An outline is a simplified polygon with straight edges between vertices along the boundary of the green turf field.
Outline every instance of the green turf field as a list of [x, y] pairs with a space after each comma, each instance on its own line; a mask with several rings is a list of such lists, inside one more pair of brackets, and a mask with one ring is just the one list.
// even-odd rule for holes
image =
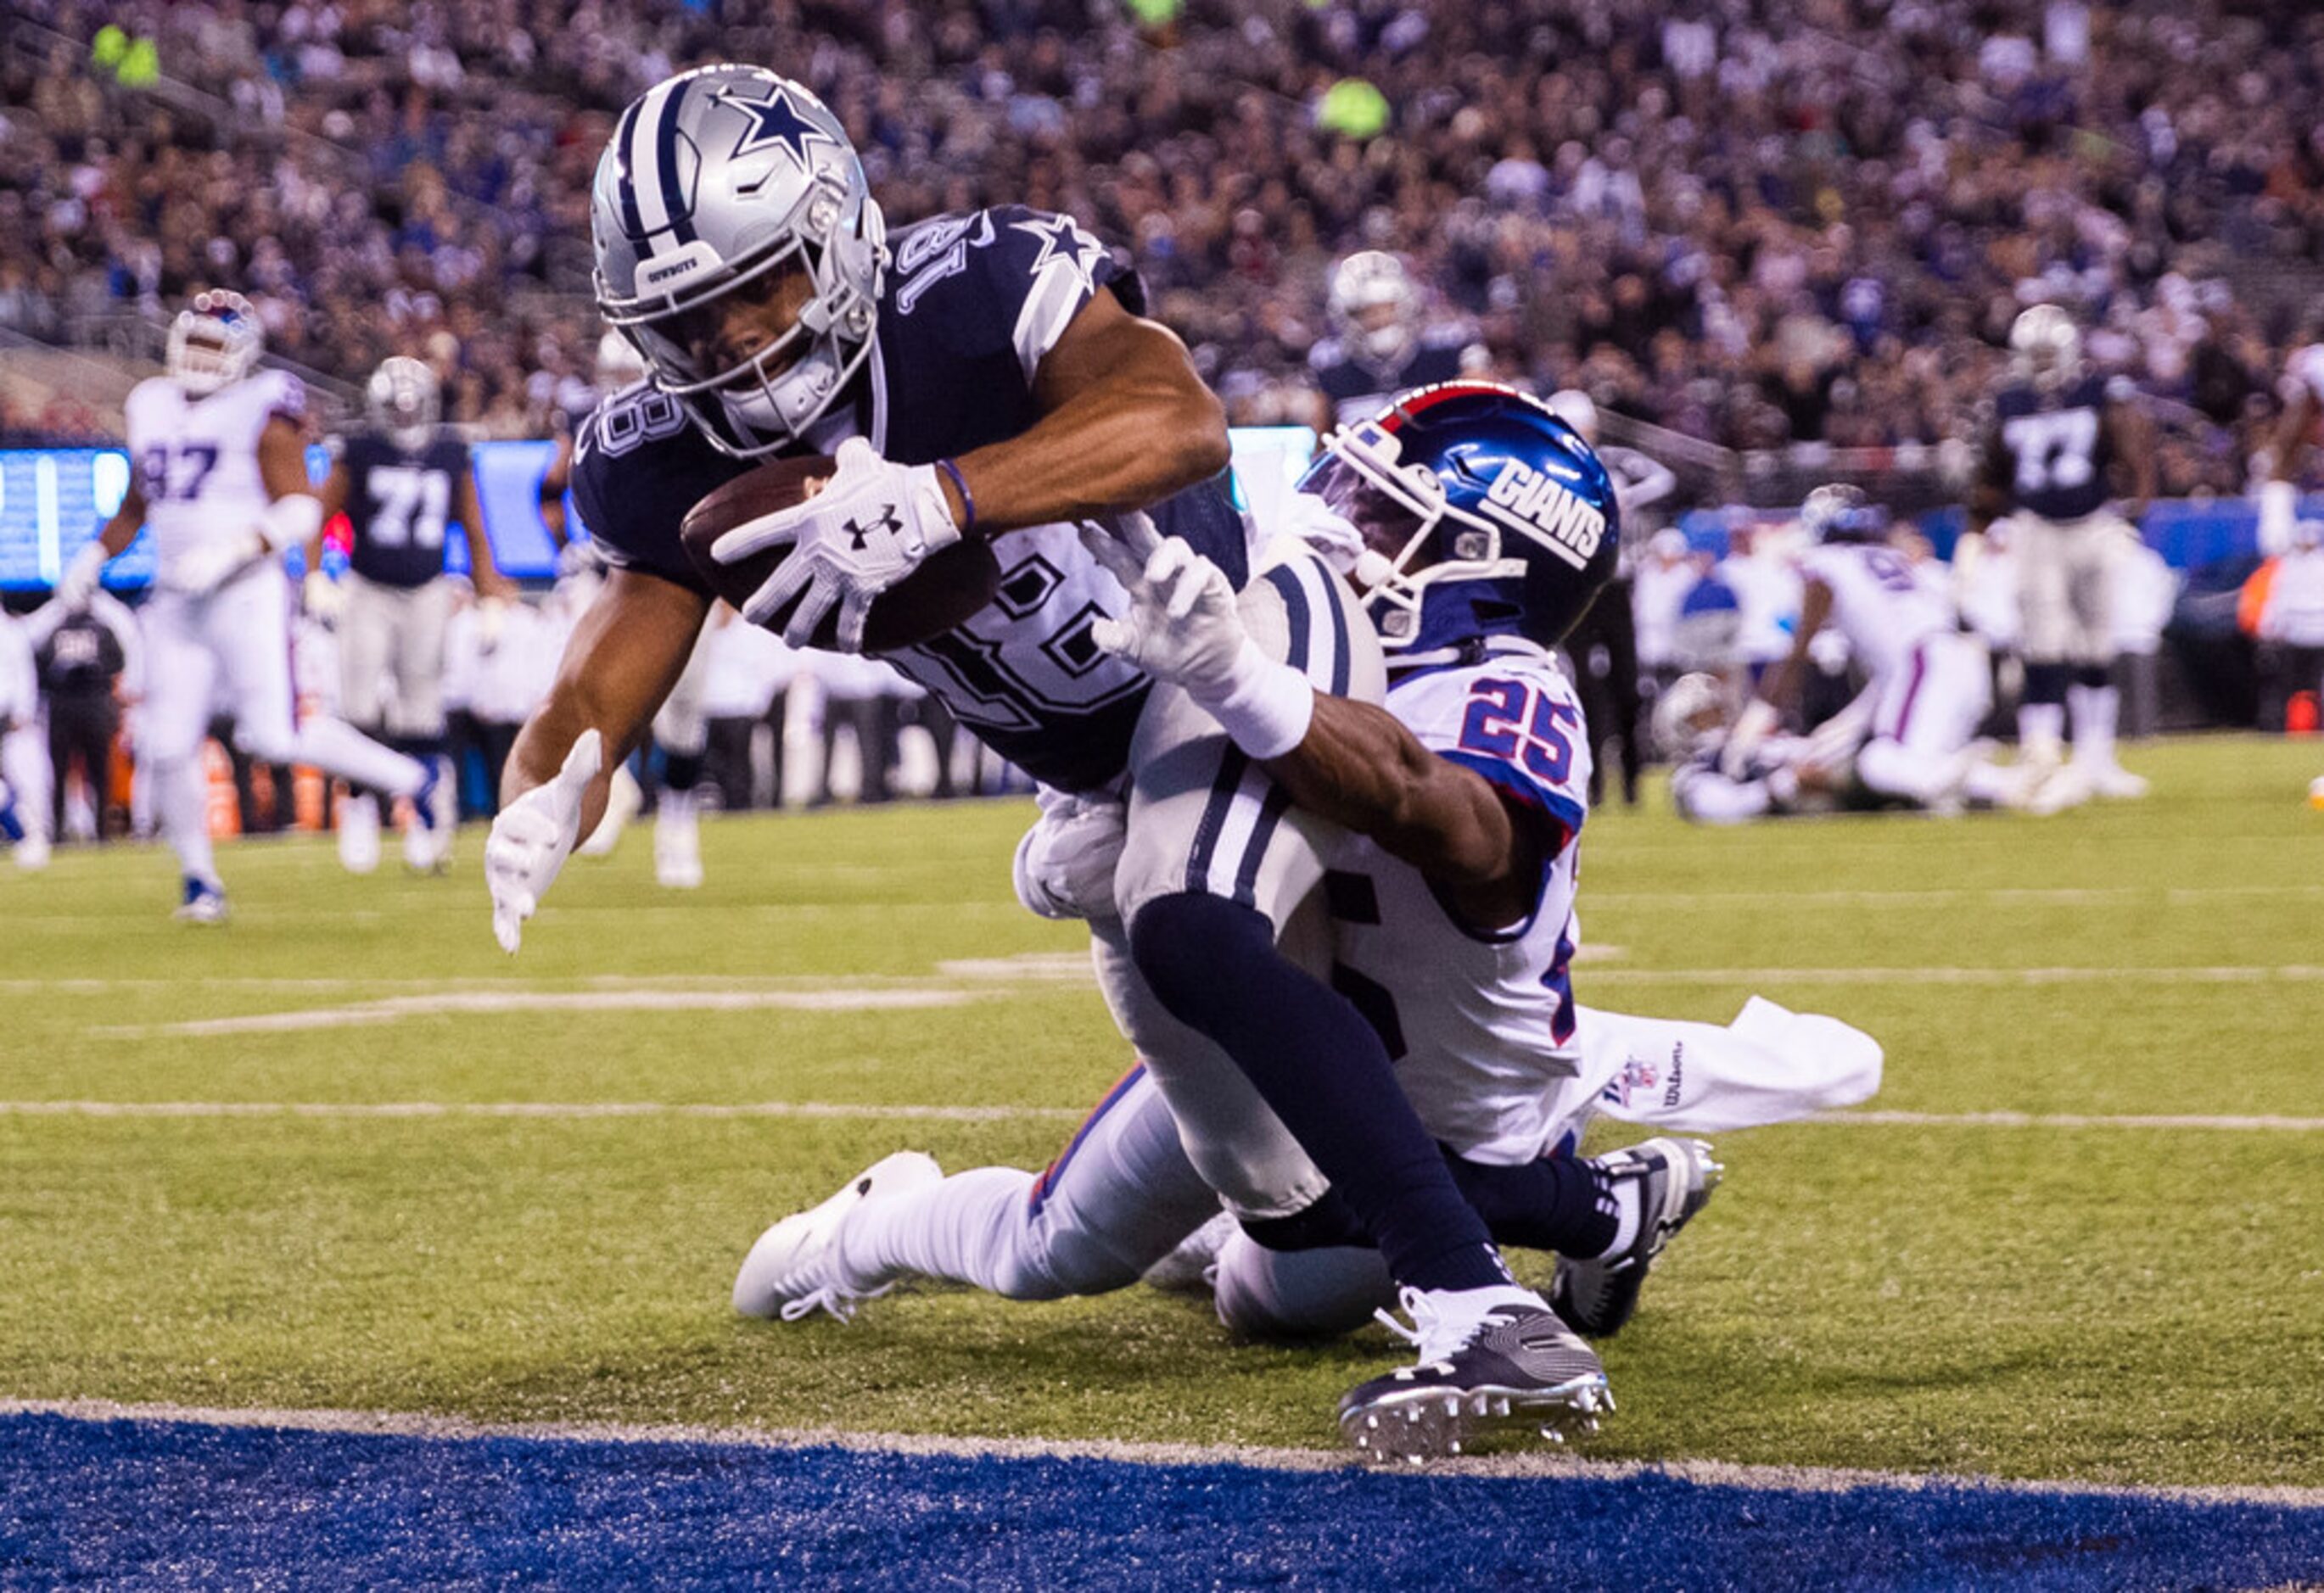
[[[328, 845], [303, 841], [226, 850], [236, 921], [208, 934], [170, 923], [174, 871], [159, 851], [63, 853], [45, 876], [0, 875], [0, 1396], [443, 1412], [497, 1419], [613, 1420], [1335, 1447], [1332, 1402], [1393, 1358], [1384, 1331], [1306, 1351], [1233, 1347], [1195, 1303], [1147, 1293], [1036, 1307], [928, 1289], [872, 1303], [853, 1325], [743, 1323], [725, 1303], [733, 1267], [759, 1229], [881, 1155], [913, 1144], [954, 1165], [1045, 1163], [1127, 1062], [1090, 984], [1074, 977], [1077, 935], [1013, 906], [1007, 862], [1029, 803], [714, 822], [704, 832], [710, 885], [688, 897], [656, 890], [643, 833], [610, 862], [572, 866], [514, 961], [492, 946], [472, 832], [449, 879], [341, 876]], [[1727, 1187], [1659, 1266], [1638, 1319], [1606, 1352], [1620, 1409], [1590, 1452], [2164, 1483], [2324, 1484], [2324, 1129], [1946, 1124], [1789, 1126], [1726, 1137]], [[2136, 750], [2154, 798], [2043, 821], [1855, 819], [1705, 833], [1656, 811], [1593, 819], [1584, 847], [1582, 999], [1615, 1008], [1724, 1021], [1751, 990], [1864, 1026], [1889, 1048], [1882, 1109], [1926, 1113], [2324, 1117], [2324, 818], [2301, 801], [2324, 755], [2314, 744], [2209, 739]], [[822, 1103], [1025, 1108], [979, 1120], [690, 1116], [128, 1114], [26, 1110], [54, 1103]], [[213, 1020], [300, 1014], [303, 1027], [218, 1027]], [[669, 1007], [705, 998], [782, 999], [791, 1006]], [[511, 1011], [511, 996], [590, 997]]]

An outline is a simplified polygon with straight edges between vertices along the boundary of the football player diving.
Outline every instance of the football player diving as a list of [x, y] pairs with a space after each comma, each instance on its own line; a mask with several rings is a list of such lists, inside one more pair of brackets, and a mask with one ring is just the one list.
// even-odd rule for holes
[[[840, 123], [804, 87], [758, 68], [718, 65], [667, 79], [626, 109], [600, 162], [592, 206], [600, 311], [645, 355], [650, 380], [595, 410], [575, 445], [574, 500], [612, 566], [605, 590], [576, 629], [550, 694], [517, 737], [485, 860], [497, 939], [511, 952], [574, 843], [604, 810], [608, 769], [632, 748], [689, 656], [712, 598], [680, 540], [687, 510], [762, 458], [831, 455], [835, 473], [807, 502], [732, 528], [714, 550], [723, 562], [789, 549], [742, 612], [804, 643], [828, 615], [843, 649], [860, 649], [872, 599], [964, 537], [989, 542], [1001, 570], [998, 596], [949, 632], [884, 653], [997, 752], [1055, 789], [1128, 798], [1113, 917], [1092, 925], [1102, 989], [1170, 1107], [1191, 1159], [1248, 1229], [1283, 1242], [1373, 1241], [1428, 1316], [1440, 1386], [1517, 1387], [1518, 1401], [1572, 1411], [1596, 1403], [1603, 1374], [1536, 1294], [1517, 1287], [1396, 1080], [1385, 1045], [1352, 1003], [1279, 952], [1277, 936], [1321, 877], [1333, 828], [1258, 766], [1303, 740], [1321, 694], [1379, 695], [1378, 641], [1326, 564], [1300, 553], [1255, 572], [1228, 485], [1224, 415], [1170, 332], [1142, 316], [1139, 284], [1071, 218], [1007, 207], [928, 220], [893, 243]], [[1081, 542], [1080, 524], [1137, 508], [1219, 569], [1253, 641], [1210, 685], [1227, 693], [1206, 709], [1137, 658], [1103, 650], [1096, 626], [1129, 612], [1121, 585]]]
[[[1320, 697], [1303, 741], [1268, 763], [1301, 801], [1327, 806], [1350, 833], [1295, 939], [1388, 1037], [1397, 1073], [1462, 1187], [1503, 1241], [1560, 1252], [1552, 1299], [1571, 1326], [1609, 1335], [1628, 1320], [1651, 1260], [1707, 1200], [1719, 1172], [1702, 1141], [1664, 1137], [1586, 1162], [1571, 1150], [1596, 1110], [1663, 1127], [1704, 1130], [1765, 1123], [1864, 1099], [1877, 1084], [1880, 1048], [1848, 1026], [1755, 1000], [1731, 1027], [1673, 1023], [1576, 1008], [1570, 991], [1575, 874], [1589, 756], [1571, 684], [1547, 650], [1606, 576], [1593, 550], [1604, 479], [1580, 440], [1531, 398], [1481, 383], [1425, 390], [1335, 437], [1304, 484], [1349, 532], [1338, 562], [1360, 569], [1389, 633], [1385, 706]], [[930, 1157], [904, 1152], [865, 1171], [824, 1204], [769, 1229], [737, 1275], [733, 1304], [751, 1316], [841, 1315], [908, 1275], [965, 1281], [1020, 1300], [1100, 1293], [1130, 1284], [1218, 1213], [1218, 1202], [1189, 1164], [1151, 1081], [1133, 1069], [1044, 1173], [983, 1167], [945, 1178]], [[1396, 1294], [1377, 1250], [1275, 1246], [1236, 1228], [1216, 1252], [1217, 1308], [1227, 1325], [1247, 1333], [1314, 1335], [1355, 1326]], [[1223, 576], [1181, 543], [1100, 549], [1133, 594], [1132, 612], [1100, 638], [1213, 702], [1213, 673], [1248, 645]], [[1121, 829], [1118, 806], [1052, 799], [1018, 853], [1018, 890], [1028, 907], [1055, 917], [1106, 909]], [[1368, 1448], [1420, 1407], [1430, 1420], [1452, 1413], [1425, 1367], [1350, 1396], [1351, 1435]], [[1425, 1301], [1406, 1297], [1425, 1334], [1432, 1325]]]

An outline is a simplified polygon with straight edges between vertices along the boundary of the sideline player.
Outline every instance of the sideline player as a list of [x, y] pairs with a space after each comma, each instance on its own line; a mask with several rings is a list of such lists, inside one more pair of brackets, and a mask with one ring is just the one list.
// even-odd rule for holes
[[[576, 502], [615, 566], [604, 594], [576, 630], [551, 695], [518, 738], [486, 861], [498, 939], [510, 951], [580, 831], [603, 810], [606, 752], [625, 757], [691, 653], [710, 600], [678, 537], [685, 511], [760, 458], [811, 452], [836, 456], [836, 472], [806, 504], [729, 530], [715, 552], [731, 560], [788, 543], [792, 550], [743, 612], [803, 640], [835, 612], [840, 646], [859, 649], [870, 599], [964, 536], [991, 541], [1003, 571], [999, 597], [948, 633], [886, 655], [937, 696], [994, 751], [1057, 789], [1128, 792], [1128, 835], [1113, 924], [1093, 934], [1109, 1006], [1164, 1090], [1196, 1164], [1242, 1218], [1310, 1236], [1367, 1233], [1458, 1333], [1464, 1375], [1481, 1375], [1489, 1311], [1519, 1293], [1394, 1080], [1387, 1050], [1353, 1006], [1277, 949], [1281, 926], [1320, 875], [1327, 827], [1292, 805], [1190, 696], [1097, 646], [1094, 625], [1126, 600], [1080, 540], [1075, 523], [1141, 506], [1230, 569], [1257, 630], [1334, 690], [1378, 693], [1377, 646], [1326, 566], [1302, 554], [1252, 580], [1243, 524], [1224, 484], [1230, 452], [1222, 410], [1167, 330], [1139, 316], [1139, 285], [1071, 218], [1009, 207], [931, 219], [886, 246], [884, 222], [839, 121], [803, 87], [760, 69], [721, 65], [671, 78], [625, 111], [600, 167], [593, 204], [601, 310], [648, 355], [653, 382], [594, 414], [575, 451]], [[1258, 677], [1234, 708], [1254, 741], [1280, 750], [1303, 734], [1315, 694], [1298, 670]], [[1563, 1331], [1538, 1308], [1515, 1335]]]
[[227, 909], [208, 825], [206, 777], [200, 758], [216, 688], [223, 684], [238, 748], [265, 763], [309, 765], [349, 781], [411, 798], [423, 826], [432, 831], [453, 817], [436, 809], [436, 770], [368, 739], [340, 720], [299, 715], [290, 673], [290, 588], [280, 556], [312, 540], [322, 525], [322, 506], [308, 481], [303, 442], [304, 391], [295, 376], [256, 369], [263, 336], [253, 307], [238, 294], [211, 290], [197, 296], [171, 325], [165, 375], [139, 383], [124, 405], [134, 482], [97, 538], [77, 554], [58, 585], [58, 597], [77, 605], [96, 590], [104, 566], [150, 523], [157, 543], [157, 592], [146, 608], [148, 691], [140, 714], [141, 750], [150, 761], [156, 815], [184, 872], [180, 919], [201, 924], [223, 922]]
[[[2120, 695], [2110, 677], [2115, 655], [2112, 572], [2120, 550], [2154, 493], [2155, 460], [2144, 416], [2107, 378], [2083, 370], [2079, 331], [2065, 309], [2038, 304], [2019, 314], [2010, 331], [2015, 381], [1999, 394], [1982, 475], [1971, 500], [1967, 532], [1980, 536], [1997, 517], [2010, 515], [2020, 568], [2025, 686], [2018, 717], [2024, 803], [2034, 812], [2053, 812], [2097, 796], [2134, 799], [2146, 794], [2147, 781], [2120, 768], [2114, 748]], [[2111, 507], [2117, 465], [2128, 471], [2134, 494], [2119, 513]], [[2072, 762], [2063, 760], [2063, 739], [2070, 705], [2072, 718]]]
[[1857, 486], [1834, 483], [1810, 493], [1799, 517], [1811, 545], [1802, 560], [1803, 606], [1789, 655], [1767, 676], [1727, 740], [1722, 767], [1730, 777], [1739, 776], [1784, 714], [1795, 704], [1809, 671], [1812, 644], [1828, 624], [1845, 639], [1852, 658], [1868, 678], [1862, 695], [1871, 707], [1868, 728], [1854, 757], [1856, 778], [1874, 796], [1927, 809], [1955, 805], [1979, 760], [1972, 742], [1990, 704], [1989, 671], [1982, 648], [1960, 631], [1950, 600], [1926, 563], [1915, 563], [1887, 544], [1889, 516]]
[[[351, 527], [347, 576], [336, 585], [320, 569], [321, 535], [309, 543], [306, 600], [310, 613], [337, 613], [342, 714], [357, 731], [433, 768], [445, 756], [446, 722], [443, 689], [446, 631], [458, 595], [445, 564], [447, 529], [456, 519], [466, 539], [483, 631], [488, 639], [513, 589], [494, 566], [466, 446], [441, 427], [441, 387], [432, 368], [418, 359], [395, 355], [383, 362], [367, 384], [368, 425], [346, 436], [321, 492], [324, 523], [345, 512]], [[377, 791], [351, 786], [339, 815], [339, 851], [342, 863], [353, 872], [369, 872], [378, 865], [381, 815]], [[432, 828], [415, 821], [404, 834], [405, 863], [423, 872], [442, 867], [447, 854], [448, 826]]]

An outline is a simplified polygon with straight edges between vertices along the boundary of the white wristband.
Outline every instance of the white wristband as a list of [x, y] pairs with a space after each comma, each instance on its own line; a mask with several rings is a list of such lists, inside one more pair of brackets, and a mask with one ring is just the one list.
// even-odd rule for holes
[[1204, 704], [1240, 749], [1258, 760], [1264, 760], [1287, 754], [1304, 741], [1314, 717], [1315, 691], [1303, 672], [1269, 657], [1257, 643], [1246, 639], [1234, 670], [1234, 682], [1226, 695], [1216, 702]]

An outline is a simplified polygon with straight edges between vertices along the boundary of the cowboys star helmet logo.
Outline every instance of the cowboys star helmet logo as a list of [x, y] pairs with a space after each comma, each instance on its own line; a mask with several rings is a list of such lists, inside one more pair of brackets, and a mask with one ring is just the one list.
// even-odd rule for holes
[[867, 523], [853, 520], [846, 522], [843, 529], [851, 537], [851, 551], [862, 551], [866, 548], [869, 538], [875, 531], [884, 532], [891, 537], [902, 529], [894, 504], [881, 505], [879, 518]]
[[773, 145], [780, 147], [802, 171], [812, 170], [812, 146], [818, 143], [835, 152], [844, 153], [844, 146], [833, 134], [805, 115], [792, 103], [787, 88], [776, 87], [762, 100], [745, 97], [732, 90], [721, 90], [714, 102], [732, 107], [752, 118], [752, 125], [742, 135], [729, 158], [739, 158]]

